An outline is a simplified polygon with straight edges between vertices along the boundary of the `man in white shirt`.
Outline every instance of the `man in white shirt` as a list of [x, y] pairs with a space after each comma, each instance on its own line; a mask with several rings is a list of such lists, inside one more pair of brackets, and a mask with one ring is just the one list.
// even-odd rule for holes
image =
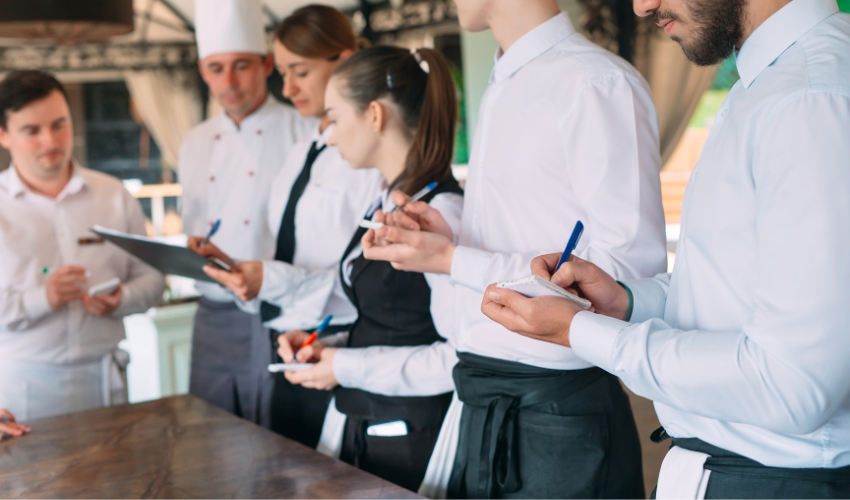
[[[564, 265], [551, 282], [576, 288], [592, 301], [596, 313], [580, 312], [566, 300], [528, 299], [492, 287], [484, 297], [483, 312], [514, 331], [572, 348], [578, 356], [620, 377], [636, 394], [652, 399], [663, 428], [654, 435], [659, 440], [672, 435], [674, 445], [663, 463], [657, 489], [658, 498], [850, 498], [850, 337], [847, 324], [850, 232], [850, 138], [850, 16], [839, 13], [835, 0], [678, 0], [638, 0], [634, 6], [639, 15], [651, 15], [696, 63], [715, 64], [735, 50], [740, 77], [720, 109], [686, 192], [682, 216], [682, 229], [674, 273], [618, 284], [597, 266], [580, 261]], [[557, 254], [535, 260], [534, 272], [548, 278]]]
[[[407, 205], [426, 220], [423, 232], [390, 227], [376, 233], [392, 245], [374, 246], [374, 230], [363, 239], [365, 257], [390, 261], [400, 269], [449, 275], [454, 283], [458, 320], [454, 380], [463, 408], [452, 477], [447, 492], [449, 497], [517, 496], [551, 498], [609, 496], [634, 497], [643, 495], [638, 436], [628, 403], [618, 381], [566, 349], [519, 337], [481, 315], [480, 297], [489, 282], [528, 277], [530, 263], [540, 248], [563, 249], [579, 219], [586, 229], [576, 252], [617, 276], [633, 278], [651, 276], [666, 269], [663, 211], [660, 196], [658, 130], [657, 117], [647, 84], [632, 66], [583, 38], [553, 0], [457, 0], [462, 28], [476, 32], [490, 28], [500, 47], [487, 91], [484, 95], [473, 145], [459, 233], [426, 230], [448, 227], [440, 216], [424, 204]], [[567, 471], [559, 463], [582, 464]]]
[[[140, 206], [117, 179], [79, 166], [72, 158], [73, 134], [70, 112], [62, 86], [53, 76], [42, 72], [14, 72], [0, 83], [0, 144], [11, 152], [12, 166], [0, 174], [0, 381], [0, 405], [26, 420], [127, 402], [126, 373], [128, 354], [116, 347], [124, 337], [123, 316], [144, 311], [161, 301], [165, 278], [158, 272], [89, 231], [95, 225], [136, 234], [145, 234], [144, 217]], [[88, 288], [116, 278], [120, 279], [121, 285], [110, 293], [89, 297]]]
[[[181, 149], [178, 168], [183, 191], [182, 214], [186, 234], [193, 235], [188, 244], [194, 249], [216, 221], [221, 220], [220, 229], [210, 241], [237, 261], [271, 259], [275, 250], [275, 236], [269, 229], [267, 206], [273, 182], [283, 165], [292, 146], [312, 131], [315, 122], [301, 118], [293, 108], [279, 104], [266, 90], [266, 80], [273, 70], [273, 60], [267, 49], [261, 1], [257, 0], [203, 0], [195, 3], [195, 19], [201, 74], [210, 89], [210, 94], [225, 110], [201, 124], [188, 134]], [[237, 308], [235, 295], [218, 285], [198, 283], [202, 295], [194, 326], [190, 393], [257, 423], [269, 426], [269, 401], [272, 385], [267, 366], [273, 357], [270, 334], [263, 326], [259, 314], [249, 314]]]

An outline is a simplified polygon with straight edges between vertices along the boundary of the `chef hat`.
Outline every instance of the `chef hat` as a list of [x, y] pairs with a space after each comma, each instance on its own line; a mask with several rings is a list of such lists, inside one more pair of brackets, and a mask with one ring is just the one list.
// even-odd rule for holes
[[240, 52], [266, 54], [267, 49], [261, 0], [195, 0], [195, 19], [196, 37], [200, 61], [212, 54]]

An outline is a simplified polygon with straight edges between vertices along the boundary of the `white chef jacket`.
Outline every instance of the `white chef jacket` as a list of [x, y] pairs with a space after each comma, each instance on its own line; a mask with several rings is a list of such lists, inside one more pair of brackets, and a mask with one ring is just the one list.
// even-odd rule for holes
[[[242, 121], [240, 127], [223, 111], [192, 129], [182, 144], [178, 164], [179, 181], [183, 187], [181, 206], [184, 233], [196, 236], [205, 236], [214, 222], [219, 219], [223, 221], [219, 230], [211, 241], [234, 260], [259, 260], [274, 257], [275, 238], [267, 218], [267, 205], [272, 184], [295, 143], [310, 134], [315, 124], [315, 120], [302, 118], [294, 108], [280, 104], [270, 94], [261, 107]], [[209, 299], [222, 302], [235, 301], [235, 296], [218, 285], [198, 282], [196, 286]]]
[[[88, 230], [96, 225], [133, 234], [145, 235], [144, 217], [139, 202], [128, 193], [118, 179], [83, 167], [75, 163], [71, 178], [61, 193], [54, 199], [29, 191], [13, 166], [0, 173], [0, 365], [9, 360], [50, 364], [73, 364], [96, 359], [115, 349], [124, 336], [123, 316], [145, 311], [161, 301], [165, 285], [163, 276], [156, 270], [108, 242], [82, 245], [77, 240], [95, 236]], [[119, 308], [109, 317], [96, 317], [85, 312], [80, 301], [72, 302], [54, 312], [48, 302], [45, 285], [48, 278], [43, 269], [53, 270], [66, 265], [82, 266], [89, 272], [88, 287], [117, 277], [122, 281], [123, 297]]]
[[796, 468], [840, 467], [850, 465], [850, 336], [848, 328], [850, 217], [850, 15], [837, 13], [836, 0], [794, 0], [763, 23], [745, 42], [736, 57], [740, 78], [721, 107], [687, 189], [682, 214], [682, 228], [674, 271], [652, 279], [626, 282], [634, 293], [633, 325], [582, 311], [571, 326], [571, 342], [577, 355], [621, 378], [636, 393], [653, 400], [661, 424], [673, 437], [694, 437], [770, 466]]
[[[260, 299], [282, 307], [282, 315], [266, 323], [267, 327], [282, 332], [297, 329], [315, 328], [327, 314], [334, 314], [333, 325], [352, 324], [357, 318], [357, 311], [345, 295], [339, 283], [339, 263], [342, 255], [379, 188], [381, 173], [375, 169], [353, 169], [341, 157], [336, 147], [327, 146], [319, 155], [312, 166], [310, 179], [296, 207], [295, 218], [296, 245], [292, 264], [274, 260], [263, 261], [263, 283], [254, 306], [259, 307]], [[284, 213], [293, 184], [303, 169], [306, 158], [314, 141], [320, 149], [333, 132], [330, 126], [321, 134], [317, 125], [311, 136], [295, 145], [273, 184], [268, 204], [268, 228], [276, 242]]]

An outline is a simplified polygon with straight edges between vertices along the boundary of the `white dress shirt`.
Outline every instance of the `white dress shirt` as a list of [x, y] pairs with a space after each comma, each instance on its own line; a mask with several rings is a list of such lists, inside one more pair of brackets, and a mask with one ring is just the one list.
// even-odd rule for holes
[[653, 400], [662, 426], [674, 437], [694, 437], [770, 466], [797, 468], [840, 467], [850, 464], [850, 337], [847, 312], [850, 295], [850, 232], [846, 229], [850, 210], [850, 16], [837, 13], [836, 0], [794, 0], [762, 24], [744, 43], [736, 59], [741, 78], [721, 106], [700, 159], [687, 188], [682, 214], [682, 230], [673, 273], [646, 280], [627, 282], [635, 296], [632, 324], [584, 312], [577, 314], [571, 329], [571, 342], [577, 355], [621, 378], [636, 393]]
[[[119, 180], [75, 164], [69, 182], [55, 199], [33, 192], [26, 187], [13, 166], [0, 174], [0, 365], [14, 361], [56, 364], [70, 364], [94, 360], [113, 350], [124, 337], [123, 316], [144, 311], [160, 302], [165, 286], [164, 278], [160, 273], [110, 243], [80, 244], [78, 239], [96, 237], [89, 229], [97, 225], [134, 234], [145, 234], [144, 218], [139, 202], [126, 191]], [[46, 285], [49, 275], [44, 269], [54, 270], [67, 265], [83, 266], [90, 274], [87, 287], [118, 277], [122, 281], [123, 295], [119, 308], [111, 316], [97, 317], [84, 312], [81, 301], [73, 301], [57, 311], [52, 311], [47, 298]]]
[[[262, 300], [281, 306], [283, 313], [279, 317], [266, 323], [267, 327], [282, 332], [297, 329], [315, 328], [327, 314], [334, 314], [333, 325], [352, 324], [357, 318], [357, 311], [345, 295], [339, 283], [339, 262], [362, 218], [378, 191], [381, 175], [376, 169], [353, 169], [343, 160], [336, 147], [327, 147], [319, 155], [312, 166], [310, 179], [296, 207], [295, 218], [295, 251], [292, 264], [273, 260], [263, 261], [263, 281], [256, 305]], [[313, 141], [320, 147], [324, 146], [332, 131], [330, 126], [321, 134], [317, 125], [311, 137], [295, 145], [272, 186], [268, 206], [268, 228], [276, 242], [284, 213], [293, 184], [301, 172]]]
[[[182, 144], [178, 163], [180, 183], [183, 187], [181, 206], [184, 233], [195, 236], [205, 236], [214, 222], [222, 219], [220, 229], [211, 241], [234, 260], [256, 260], [273, 258], [276, 238], [269, 228], [267, 204], [271, 187], [294, 144], [311, 133], [315, 125], [315, 120], [302, 118], [294, 109], [277, 102], [272, 96], [268, 96], [264, 104], [255, 112], [243, 120], [240, 127], [223, 111], [191, 130]], [[224, 302], [236, 300], [234, 295], [218, 285], [198, 282], [196, 286], [209, 299]]]
[[483, 290], [492, 282], [530, 276], [530, 261], [538, 255], [563, 251], [577, 220], [581, 220], [586, 229], [575, 253], [620, 278], [650, 277], [666, 269], [665, 225], [660, 193], [660, 164], [657, 117], [647, 84], [632, 66], [577, 34], [564, 12], [524, 35], [503, 54], [498, 52], [489, 87], [483, 97], [469, 168], [462, 222], [451, 270], [451, 279], [460, 286], [456, 291], [460, 317], [458, 350], [552, 369], [580, 369], [592, 366], [575, 355], [570, 349], [515, 335], [480, 313]]
[[[362, 348], [347, 348], [338, 350], [334, 357], [334, 375], [341, 386], [389, 396], [423, 396], [440, 394], [453, 391], [454, 387], [451, 372], [457, 361], [455, 347], [452, 341], [456, 336], [456, 323], [454, 315], [454, 288], [447, 276], [425, 273], [425, 279], [431, 289], [431, 314], [438, 334], [446, 340], [423, 346], [395, 347], [389, 346], [373, 346]], [[454, 193], [442, 193], [435, 196], [429, 204], [441, 213], [454, 232], [459, 228], [463, 202], [462, 196]], [[362, 254], [362, 246], [357, 245], [343, 262], [347, 283], [350, 278], [353, 261]], [[379, 199], [381, 208], [386, 212], [393, 210], [395, 205], [389, 197], [390, 193], [384, 188]], [[343, 346], [347, 340], [347, 331], [325, 341], [329, 344]]]

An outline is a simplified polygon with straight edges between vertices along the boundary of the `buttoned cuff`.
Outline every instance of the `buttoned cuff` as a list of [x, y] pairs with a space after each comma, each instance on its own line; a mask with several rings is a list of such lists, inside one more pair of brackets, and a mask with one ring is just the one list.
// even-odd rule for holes
[[22, 299], [22, 306], [27, 318], [31, 321], [38, 321], [52, 312], [52, 310], [47, 295], [46, 286], [41, 286], [36, 288], [30, 289], [23, 292]]
[[579, 357], [609, 372], [613, 371], [612, 352], [617, 336], [629, 323], [605, 316], [584, 311], [575, 315], [570, 328], [570, 343], [573, 350]]
[[633, 297], [633, 307], [632, 314], [629, 320], [630, 323], [641, 323], [653, 319], [663, 317], [666, 303], [666, 298], [663, 288], [653, 279], [640, 279], [636, 280], [623, 280], [622, 282], [631, 290]]
[[482, 293], [490, 281], [487, 272], [491, 255], [489, 252], [464, 246], [457, 246], [453, 256], [451, 268], [451, 278], [453, 282], [471, 289]]
[[334, 376], [340, 386], [347, 388], [360, 388], [359, 386], [365, 377], [365, 363], [366, 357], [363, 349], [343, 348], [336, 351], [333, 361], [333, 368]]

